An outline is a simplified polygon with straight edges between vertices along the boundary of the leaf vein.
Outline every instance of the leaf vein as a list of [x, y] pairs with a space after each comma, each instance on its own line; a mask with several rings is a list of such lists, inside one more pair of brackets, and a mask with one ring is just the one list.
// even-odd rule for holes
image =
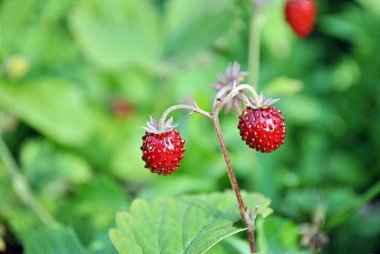
[[[185, 254], [193, 243], [194, 243], [194, 241], [206, 227], [210, 225], [210, 223], [216, 220], [218, 218], [214, 216], [213, 215], [213, 219], [209, 221], [206, 225], [204, 225], [201, 229], [190, 241], [186, 247], [183, 253]], [[219, 205], [223, 199], [223, 196], [220, 196], [215, 202], [212, 207], [217, 207], [218, 203]], [[208, 210], [206, 214], [206, 218], [207, 217], [213, 212], [210, 210]]]
[[164, 204], [163, 209], [161, 213], [160, 214], [159, 224], [157, 240], [157, 244], [159, 252], [159, 253], [163, 253], [161, 249], [160, 240], [161, 233], [163, 222], [163, 220], [166, 214], [167, 207], [167, 203], [165, 203], [165, 206]]

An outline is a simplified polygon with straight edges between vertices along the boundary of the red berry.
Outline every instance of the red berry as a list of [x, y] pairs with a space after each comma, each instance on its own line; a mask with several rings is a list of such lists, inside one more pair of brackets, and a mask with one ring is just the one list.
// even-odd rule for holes
[[285, 15], [287, 21], [294, 31], [299, 37], [307, 37], [312, 31], [315, 23], [316, 15], [316, 6], [314, 0], [288, 0], [285, 7]]
[[170, 130], [165, 132], [156, 134], [147, 132], [143, 137], [143, 145], [140, 147], [143, 152], [142, 159], [146, 162], [145, 167], [150, 169], [151, 172], [159, 174], [170, 175], [178, 169], [181, 160], [185, 151], [184, 145], [185, 141], [181, 138], [177, 130]]
[[262, 152], [267, 153], [271, 152], [275, 150], [284, 143], [285, 132], [285, 128], [284, 119], [281, 114], [281, 112], [274, 107], [270, 106], [266, 108], [262, 108], [254, 109], [250, 107], [246, 108], [239, 117], [240, 120], [238, 126], [243, 141], [245, 141], [248, 146]]

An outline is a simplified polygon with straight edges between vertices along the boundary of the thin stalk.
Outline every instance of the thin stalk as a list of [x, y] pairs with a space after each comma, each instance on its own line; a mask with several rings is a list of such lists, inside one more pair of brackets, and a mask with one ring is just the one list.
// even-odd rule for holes
[[359, 197], [358, 198], [352, 207], [347, 208], [346, 210], [341, 213], [339, 219], [334, 220], [328, 224], [324, 229], [328, 230], [337, 226], [340, 224], [350, 216], [356, 212], [360, 209], [366, 204], [368, 203], [380, 194], [380, 180], [379, 180], [371, 186]]
[[173, 107], [169, 107], [162, 115], [159, 122], [159, 126], [160, 130], [163, 130], [165, 125], [165, 121], [168, 115], [173, 111], [179, 109], [185, 109], [190, 110], [194, 112], [199, 113], [209, 118], [210, 118], [210, 113], [203, 110], [199, 108], [199, 107], [194, 101], [194, 105], [181, 104], [172, 106]]
[[249, 99], [243, 92], [241, 95], [243, 101], [246, 106], [253, 107], [250, 100]]
[[216, 114], [212, 114], [211, 117], [220, 145], [227, 167], [228, 171], [229, 178], [237, 200], [239, 206], [241, 217], [244, 223], [248, 229], [248, 235], [251, 252], [254, 253], [256, 252], [255, 241], [252, 222], [248, 214], [247, 208], [244, 203], [241, 195], [239, 186], [233, 169], [228, 151], [223, 137], [219, 121], [218, 112]]
[[380, 193], [380, 180], [374, 184], [362, 195], [361, 200], [358, 205], [358, 209], [362, 207], [365, 204], [369, 202], [379, 195]]
[[258, 89], [259, 80], [260, 58], [260, 43], [261, 21], [261, 12], [260, 8], [256, 5], [255, 9], [252, 12], [250, 20], [249, 46], [249, 57], [248, 70], [250, 74], [250, 83], [255, 84], [253, 88]]
[[213, 105], [214, 105], [219, 101], [221, 101], [223, 97], [227, 94], [231, 92], [235, 85], [235, 83], [233, 84], [231, 84], [224, 87], [220, 89], [216, 95], [215, 94]]
[[6, 168], [10, 174], [12, 179], [12, 184], [15, 192], [18, 197], [25, 205], [29, 206], [38, 218], [46, 225], [51, 225], [55, 224], [54, 220], [51, 216], [41, 205], [34, 197], [30, 190], [28, 183], [24, 176], [19, 169], [16, 163], [7, 147], [7, 146], [3, 140], [2, 136], [0, 134], [0, 156]]
[[256, 91], [253, 87], [247, 84], [242, 84], [238, 86], [237, 86], [231, 90], [227, 96], [221, 100], [215, 100], [213, 111], [214, 113], [218, 113], [224, 106], [225, 104], [236, 96], [241, 93], [244, 93], [246, 89], [247, 90], [251, 93], [257, 104], [260, 101], [259, 96]]

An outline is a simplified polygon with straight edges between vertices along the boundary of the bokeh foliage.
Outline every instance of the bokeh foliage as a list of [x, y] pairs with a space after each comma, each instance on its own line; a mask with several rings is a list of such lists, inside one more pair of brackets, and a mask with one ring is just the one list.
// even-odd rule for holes
[[[93, 0], [2, 0], [0, 4], [0, 127], [11, 151], [36, 198], [61, 226], [45, 228], [32, 212], [17, 196], [17, 187], [1, 161], [0, 166], [0, 252], [4, 242], [9, 250], [18, 251], [22, 245], [27, 253], [41, 253], [34, 245], [36, 241], [53, 243], [60, 240], [74, 243], [60, 253], [80, 253], [86, 249], [90, 253], [116, 253], [108, 235], [108, 229], [115, 226], [115, 212], [127, 211], [134, 198], [151, 200], [160, 197], [223, 191], [230, 188], [224, 163], [210, 121], [200, 116], [177, 112], [174, 117], [186, 142], [186, 151], [180, 171], [169, 177], [152, 175], [144, 166], [139, 148], [144, 130], [140, 128], [151, 115], [157, 119], [164, 109], [174, 104], [195, 100], [203, 109], [210, 109], [214, 92], [210, 87], [216, 80], [215, 73], [224, 71], [230, 61], [240, 61], [243, 70], [247, 69], [248, 36], [251, 7], [248, 0], [191, 1], [185, 0]], [[285, 143], [275, 154], [257, 154], [242, 143], [237, 130], [237, 114], [230, 114], [221, 116], [222, 126], [239, 182], [244, 190], [262, 193], [271, 199], [275, 214], [258, 224], [258, 244], [264, 253], [308, 253], [308, 248], [300, 246], [299, 224], [310, 223], [321, 212], [324, 219], [321, 229], [329, 238], [329, 243], [322, 248], [322, 253], [373, 253], [380, 250], [380, 207], [375, 185], [380, 178], [380, 56], [380, 6], [378, 0], [317, 0], [318, 16], [314, 34], [304, 41], [295, 36], [284, 21], [282, 9], [285, 0], [273, 0], [264, 11], [262, 32], [260, 80], [253, 81], [270, 97], [282, 97], [278, 105], [286, 119], [287, 133]], [[246, 250], [245, 234], [228, 239], [210, 249], [210, 253], [235, 253]]]

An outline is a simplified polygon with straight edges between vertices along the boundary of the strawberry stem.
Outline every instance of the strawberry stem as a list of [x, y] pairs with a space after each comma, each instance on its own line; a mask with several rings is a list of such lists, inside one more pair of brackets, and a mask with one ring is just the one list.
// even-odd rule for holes
[[180, 104], [172, 106], [165, 110], [160, 119], [159, 124], [159, 128], [160, 132], [164, 130], [165, 124], [166, 119], [169, 114], [173, 111], [179, 109], [183, 109], [190, 110], [194, 112], [199, 113], [209, 118], [211, 117], [209, 112], [207, 112], [203, 110], [194, 102], [194, 105]]
[[214, 104], [213, 102], [214, 106], [217, 102], [222, 100], [222, 98], [224, 98], [226, 94], [230, 93], [236, 86], [237, 82], [235, 80], [233, 83], [225, 86], [219, 90], [217, 94], [216, 94], [214, 98]]
[[234, 190], [239, 207], [242, 220], [247, 228], [248, 230], [248, 235], [250, 246], [251, 252], [254, 253], [256, 252], [254, 233], [253, 222], [250, 217], [241, 195], [239, 186], [233, 169], [228, 151], [223, 137], [219, 121], [218, 112], [216, 112], [211, 115], [211, 119], [213, 123], [220, 145], [227, 167], [229, 177], [232, 187]]
[[243, 102], [246, 106], [253, 107], [253, 106], [250, 101], [248, 97], [243, 93], [242, 94], [241, 93]]
[[251, 93], [253, 97], [256, 102], [256, 105], [260, 104], [260, 98], [255, 89], [251, 86], [247, 84], [241, 84], [232, 89], [223, 99], [219, 97], [216, 97], [215, 102], [214, 100], [213, 112], [216, 113], [220, 111], [224, 106], [225, 104], [236, 96], [241, 93], [243, 93], [247, 90]]
[[232, 86], [232, 90], [223, 98], [224, 93], [219, 92], [214, 100], [213, 111], [211, 115], [211, 119], [213, 123], [220, 145], [227, 167], [230, 181], [231, 185], [234, 190], [239, 207], [242, 220], [247, 228], [247, 230], [251, 253], [255, 253], [256, 251], [255, 241], [254, 234], [254, 222], [249, 214], [247, 207], [245, 205], [241, 195], [239, 186], [233, 169], [228, 151], [223, 137], [222, 132], [220, 125], [219, 118], [219, 113], [221, 109], [225, 106], [228, 101], [232, 99], [239, 94], [243, 94], [244, 98], [250, 103], [248, 98], [243, 93], [247, 91], [251, 93], [255, 100], [257, 105], [260, 101], [259, 96], [254, 88], [248, 84], [244, 84], [236, 86], [236, 82]]

